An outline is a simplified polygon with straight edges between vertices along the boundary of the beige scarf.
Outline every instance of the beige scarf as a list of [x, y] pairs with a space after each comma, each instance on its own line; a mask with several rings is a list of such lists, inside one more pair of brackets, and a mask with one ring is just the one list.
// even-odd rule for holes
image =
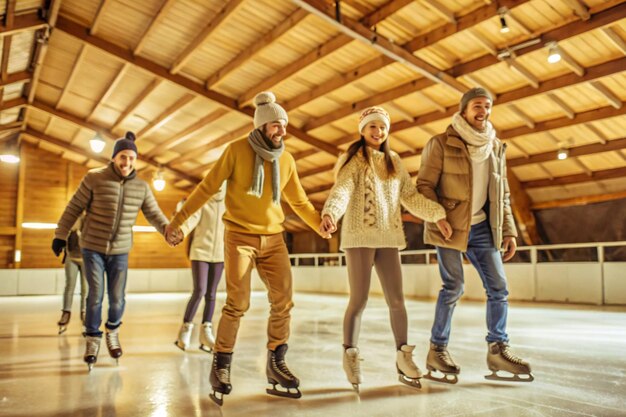
[[284, 150], [284, 142], [277, 148], [271, 148], [268, 144], [269, 139], [265, 139], [263, 134], [259, 129], [255, 129], [248, 135], [248, 142], [255, 153], [255, 164], [253, 170], [252, 182], [248, 194], [253, 195], [260, 198], [262, 196], [264, 179], [264, 172], [263, 165], [264, 161], [269, 161], [272, 165], [272, 177], [271, 181], [272, 187], [272, 201], [275, 205], [280, 203], [280, 174], [279, 159]]
[[496, 135], [496, 133], [490, 121], [486, 121], [486, 128], [483, 132], [475, 130], [457, 111], [452, 118], [452, 126], [467, 144], [468, 151], [472, 160], [475, 162], [481, 162], [487, 159], [491, 153], [493, 148]]

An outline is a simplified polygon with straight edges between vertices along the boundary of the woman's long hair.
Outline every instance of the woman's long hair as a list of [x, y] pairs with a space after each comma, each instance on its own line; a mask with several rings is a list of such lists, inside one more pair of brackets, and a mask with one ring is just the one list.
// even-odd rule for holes
[[[351, 144], [347, 151], [347, 156], [345, 161], [341, 167], [342, 169], [361, 149], [362, 155], [369, 165], [371, 163], [371, 159], [370, 155], [367, 151], [367, 147], [365, 139], [363, 135], [361, 135], [360, 139]], [[389, 140], [388, 138], [379, 146], [379, 151], [383, 152], [385, 159], [387, 171], [387, 176], [388, 178], [396, 175], [397, 172], [390, 153]]]

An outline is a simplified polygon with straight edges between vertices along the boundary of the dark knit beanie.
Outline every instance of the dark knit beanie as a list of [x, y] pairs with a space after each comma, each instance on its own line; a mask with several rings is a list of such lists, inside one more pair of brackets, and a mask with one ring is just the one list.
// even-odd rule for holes
[[138, 153], [137, 148], [135, 142], [135, 135], [132, 131], [128, 131], [123, 138], [118, 139], [115, 143], [113, 152], [112, 157], [113, 159], [120, 151], [127, 150], [133, 150], [136, 154]]
[[476, 87], [471, 89], [464, 93], [461, 99], [459, 107], [459, 111], [462, 115], [465, 110], [468, 104], [472, 99], [479, 97], [485, 97], [489, 99], [493, 104], [493, 98], [489, 92], [485, 89], [481, 87]]

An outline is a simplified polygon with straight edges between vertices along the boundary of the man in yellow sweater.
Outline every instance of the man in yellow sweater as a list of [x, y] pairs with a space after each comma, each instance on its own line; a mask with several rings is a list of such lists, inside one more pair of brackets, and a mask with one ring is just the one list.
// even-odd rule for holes
[[[182, 223], [218, 191], [223, 181], [228, 181], [225, 202], [226, 209], [223, 219], [225, 226], [225, 271], [227, 295], [217, 332], [210, 379], [213, 390], [211, 397], [217, 404], [222, 405], [224, 396], [231, 392], [230, 366], [240, 320], [249, 307], [251, 272], [254, 266], [267, 287], [270, 304], [270, 315], [268, 325], [268, 358], [266, 370], [268, 381], [274, 387], [266, 390], [269, 394], [300, 398], [299, 381], [284, 364], [290, 325], [290, 311], [293, 306], [291, 267], [286, 246], [282, 235], [284, 216], [280, 203], [281, 196], [291, 207], [313, 230], [317, 231], [321, 220], [319, 214], [308, 199], [299, 181], [293, 156], [285, 151], [284, 138], [289, 118], [284, 109], [275, 102], [275, 96], [269, 91], [255, 96], [254, 129], [247, 138], [230, 144], [208, 174], [192, 193], [166, 230], [168, 239], [174, 243]], [[277, 383], [287, 390], [277, 390]], [[327, 239], [331, 235], [321, 235]]]

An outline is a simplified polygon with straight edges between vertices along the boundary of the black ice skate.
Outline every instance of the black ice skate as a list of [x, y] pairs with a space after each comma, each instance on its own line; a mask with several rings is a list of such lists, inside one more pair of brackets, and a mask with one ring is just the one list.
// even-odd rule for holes
[[[288, 348], [287, 344], [284, 344], [277, 347], [274, 351], [268, 350], [268, 355], [266, 371], [268, 382], [274, 386], [265, 390], [268, 394], [273, 395], [290, 398], [300, 398], [302, 394], [299, 389], [299, 381], [289, 370], [285, 362], [285, 355]], [[276, 386], [278, 384], [287, 391], [276, 389]], [[296, 392], [292, 391], [293, 388]]]
[[[431, 342], [429, 352], [427, 358], [427, 367], [428, 373], [423, 377], [434, 381], [452, 384], [456, 384], [458, 381], [458, 375], [460, 372], [460, 367], [455, 364], [449, 354], [445, 345], [436, 345]], [[433, 372], [443, 374], [443, 376], [433, 375]]]
[[59, 335], [63, 333], [67, 330], [68, 325], [70, 321], [71, 316], [71, 312], [67, 311], [62, 311], [62, 315], [60, 319], [57, 324], [58, 324], [59, 328], [58, 333]]
[[[230, 382], [230, 372], [232, 357], [232, 353], [223, 353], [218, 352], [214, 353], [210, 375], [210, 381], [213, 391], [210, 395], [210, 397], [217, 405], [222, 406], [223, 404], [223, 396], [227, 395], [231, 392], [232, 386]], [[222, 394], [218, 397], [216, 394]]]
[[111, 330], [106, 329], [106, 343], [110, 356], [116, 360], [116, 364], [119, 364], [119, 359], [123, 354], [121, 346], [119, 340], [119, 333], [118, 335], [119, 328]]
[[86, 344], [86, 350], [84, 356], [84, 360], [87, 364], [90, 372], [95, 364], [96, 363], [101, 341], [101, 337], [97, 336], [85, 336]]
[[[529, 363], [523, 360], [512, 353], [508, 343], [504, 342], [493, 342], [488, 344], [487, 364], [492, 373], [484, 377], [489, 380], [515, 382], [531, 382], [534, 380]], [[505, 371], [513, 376], [504, 376], [498, 375], [497, 371]]]

